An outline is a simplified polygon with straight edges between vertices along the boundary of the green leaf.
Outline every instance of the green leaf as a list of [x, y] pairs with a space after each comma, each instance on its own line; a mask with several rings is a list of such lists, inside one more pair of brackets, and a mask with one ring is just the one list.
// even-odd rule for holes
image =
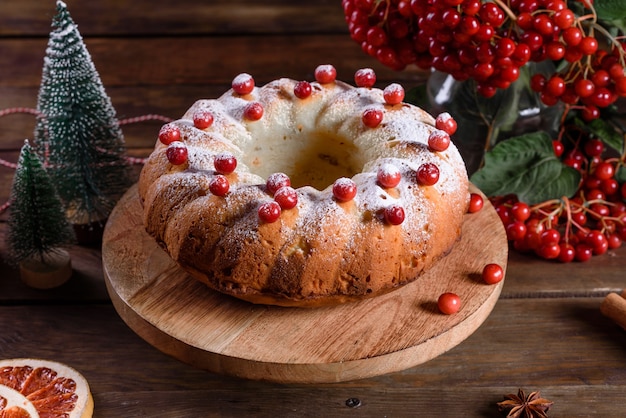
[[551, 137], [546, 132], [536, 132], [509, 139], [498, 144], [489, 152], [485, 154], [485, 165], [471, 177], [471, 181], [488, 196], [497, 196], [511, 194], [516, 194], [519, 199], [529, 204], [534, 204], [564, 196], [571, 197], [577, 190], [580, 180], [580, 173], [576, 170], [563, 164], [554, 154]]
[[626, 18], [626, 5], [624, 0], [595, 0], [593, 4], [599, 19], [612, 21]]
[[615, 175], [615, 180], [616, 180], [621, 184], [626, 182], [626, 167], [622, 165], [619, 165], [617, 171]]

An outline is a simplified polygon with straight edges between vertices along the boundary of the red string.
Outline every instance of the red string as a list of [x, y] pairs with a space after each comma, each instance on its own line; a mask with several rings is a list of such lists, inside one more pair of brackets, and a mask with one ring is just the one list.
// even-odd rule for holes
[[[158, 121], [166, 123], [171, 122], [173, 119], [161, 115], [151, 114], [119, 120], [119, 126], [137, 123], [141, 123], [149, 121]], [[0, 110], [0, 117], [18, 113], [25, 114], [30, 114], [38, 117], [43, 115], [37, 110], [32, 108], [22, 107], [14, 107]], [[145, 163], [146, 159], [130, 156], [126, 156], [125, 158], [130, 164], [140, 165]], [[0, 158], [0, 165], [12, 169], [17, 169], [17, 164]], [[0, 206], [0, 215], [10, 207], [10, 201], [8, 201], [1, 205]]]

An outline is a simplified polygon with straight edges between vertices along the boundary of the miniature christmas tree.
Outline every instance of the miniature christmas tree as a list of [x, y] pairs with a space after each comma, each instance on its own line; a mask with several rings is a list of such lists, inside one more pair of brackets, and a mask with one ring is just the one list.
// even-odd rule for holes
[[57, 13], [53, 21], [44, 63], [37, 107], [39, 115], [35, 132], [36, 150], [48, 165], [48, 169], [63, 203], [70, 223], [75, 225], [102, 226], [118, 200], [132, 182], [130, 166], [125, 157], [124, 139], [115, 112], [81, 36], [64, 3], [57, 0]]
[[71, 274], [71, 266], [69, 262], [69, 256], [62, 246], [70, 243], [75, 239], [66, 217], [62, 203], [56, 192], [54, 185], [37, 154], [33, 150], [26, 140], [20, 154], [11, 191], [11, 209], [8, 221], [8, 244], [10, 260], [21, 267], [22, 278], [31, 286], [41, 288], [53, 287], [66, 281]]

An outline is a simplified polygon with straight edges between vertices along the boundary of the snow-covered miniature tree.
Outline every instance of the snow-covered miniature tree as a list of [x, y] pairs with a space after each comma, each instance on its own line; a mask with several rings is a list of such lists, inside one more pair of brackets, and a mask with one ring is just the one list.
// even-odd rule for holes
[[44, 61], [42, 79], [39, 92], [37, 107], [39, 114], [35, 131], [36, 150], [45, 162], [65, 208], [68, 219], [73, 225], [91, 225], [98, 222], [102, 226], [119, 198], [132, 182], [132, 174], [125, 155], [124, 139], [112, 103], [105, 90], [95, 66], [79, 32], [64, 2], [56, 1], [57, 14], [54, 18]]
[[[65, 214], [64, 208], [51, 179], [41, 161], [26, 140], [21, 150], [13, 182], [10, 199], [11, 205], [8, 221], [7, 245], [11, 262], [22, 267], [22, 278], [25, 274], [31, 278], [24, 281], [34, 286], [42, 288], [53, 287], [66, 281], [72, 273], [68, 254], [62, 247], [74, 242], [74, 235]], [[42, 272], [52, 273], [51, 276]]]

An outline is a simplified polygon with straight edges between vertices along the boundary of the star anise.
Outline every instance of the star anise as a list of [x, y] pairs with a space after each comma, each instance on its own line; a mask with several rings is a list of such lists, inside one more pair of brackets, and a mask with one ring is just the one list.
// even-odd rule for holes
[[525, 393], [522, 389], [518, 389], [518, 395], [512, 394], [505, 395], [505, 400], [497, 404], [500, 411], [504, 412], [508, 411], [506, 417], [515, 418], [547, 418], [547, 412], [554, 403], [541, 397], [539, 391], [534, 391], [527, 395]]

